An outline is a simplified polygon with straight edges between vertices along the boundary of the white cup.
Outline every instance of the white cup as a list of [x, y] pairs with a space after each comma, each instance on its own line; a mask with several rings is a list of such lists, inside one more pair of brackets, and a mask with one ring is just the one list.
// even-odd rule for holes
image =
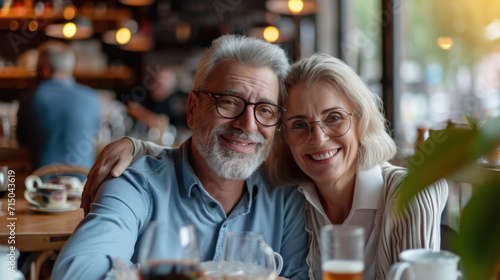
[[[31, 175], [26, 178], [25, 182], [26, 188], [24, 195], [25, 199], [31, 203], [39, 207], [44, 208], [60, 208], [68, 206], [67, 195], [67, 190], [65, 185], [59, 184], [53, 184], [43, 183], [39, 176]], [[37, 185], [35, 188], [35, 181]]]
[[401, 262], [394, 264], [391, 268], [388, 275], [387, 280], [457, 280], [461, 274], [457, 269], [458, 264], [460, 257], [448, 251], [435, 251], [428, 249], [409, 249], [400, 253], [400, 258]]
[[66, 185], [71, 189], [79, 190], [83, 190], [84, 182], [81, 181], [78, 177], [72, 176], [59, 176], [57, 179], [57, 183], [60, 184]]

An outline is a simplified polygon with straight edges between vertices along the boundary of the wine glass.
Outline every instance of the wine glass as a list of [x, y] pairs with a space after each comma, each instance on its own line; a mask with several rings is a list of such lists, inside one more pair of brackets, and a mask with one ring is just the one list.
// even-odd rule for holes
[[155, 221], [150, 223], [144, 234], [138, 257], [140, 268], [140, 272], [143, 280], [171, 279], [192, 280], [200, 278], [200, 256], [197, 238], [196, 230], [193, 225], [188, 225], [178, 228], [161, 222]]
[[[0, 166], [0, 199], [5, 195], [8, 189], [8, 167], [6, 166]], [[6, 215], [6, 212], [2, 211], [2, 201], [0, 200], [0, 216]]]
[[222, 255], [224, 279], [238, 279], [273, 280], [280, 274], [283, 264], [282, 257], [277, 253], [264, 241], [263, 237], [260, 233], [252, 232], [227, 232], [224, 237], [223, 251]]

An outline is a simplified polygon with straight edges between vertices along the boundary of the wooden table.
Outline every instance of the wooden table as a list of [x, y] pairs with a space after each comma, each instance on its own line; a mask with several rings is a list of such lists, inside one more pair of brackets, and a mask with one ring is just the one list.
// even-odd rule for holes
[[[0, 226], [0, 244], [8, 244], [9, 237], [15, 240], [15, 246], [22, 252], [33, 251], [60, 250], [66, 241], [73, 232], [78, 224], [83, 218], [83, 209], [79, 209], [63, 213], [51, 214], [37, 212], [28, 208], [29, 203], [23, 198], [16, 197], [16, 202], [14, 208], [15, 215], [0, 216], [2, 226]], [[12, 222], [15, 222], [15, 235], [11, 237], [10, 229], [6, 226]], [[7, 212], [7, 198], [2, 198], [2, 211]], [[12, 218], [18, 218], [15, 220], [8, 220]]]
[[[15, 212], [13, 216], [10, 215], [0, 216], [0, 244], [9, 244], [8, 240], [15, 240], [15, 244], [9, 243], [15, 246], [22, 252], [33, 252], [33, 256], [30, 268], [31, 279], [38, 279], [39, 270], [44, 261], [56, 251], [60, 250], [83, 218], [83, 210], [79, 208], [75, 210], [63, 213], [52, 214], [48, 213], [41, 213], [27, 208], [30, 204], [22, 197], [16, 196], [13, 207]], [[2, 200], [2, 210], [7, 213], [7, 199], [5, 196]], [[11, 232], [8, 225], [15, 223], [15, 229]]]

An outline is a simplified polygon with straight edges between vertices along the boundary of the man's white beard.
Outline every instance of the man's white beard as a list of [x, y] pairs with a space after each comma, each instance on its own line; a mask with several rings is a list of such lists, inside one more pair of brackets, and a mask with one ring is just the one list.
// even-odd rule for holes
[[[213, 131], [209, 131], [208, 126], [201, 124], [192, 127], [192, 140], [198, 151], [204, 159], [206, 163], [216, 175], [222, 178], [232, 180], [243, 180], [249, 177], [254, 172], [255, 172], [267, 157], [271, 149], [272, 144], [267, 146], [264, 136], [260, 134], [245, 134], [240, 130], [223, 126], [219, 127]], [[219, 139], [219, 135], [225, 135], [234, 138], [250, 141], [256, 145], [255, 152], [249, 154], [238, 152], [220, 144]]]

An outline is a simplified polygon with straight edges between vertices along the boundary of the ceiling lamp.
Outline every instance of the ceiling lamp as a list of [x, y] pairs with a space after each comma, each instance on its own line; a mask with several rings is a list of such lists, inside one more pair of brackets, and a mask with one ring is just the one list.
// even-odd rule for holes
[[145, 6], [150, 5], [155, 1], [153, 0], [119, 0], [119, 2], [125, 5], [132, 6]]
[[443, 36], [444, 37], [440, 37], [437, 39], [437, 43], [440, 48], [444, 50], [448, 50], [452, 48], [453, 44], [453, 39], [451, 37], [447, 37]]
[[117, 30], [109, 30], [104, 33], [102, 38], [103, 40], [106, 44], [115, 45], [124, 45], [128, 43], [133, 35], [133, 33], [128, 28], [124, 27], [121, 28]]
[[282, 32], [277, 28], [273, 26], [269, 26], [265, 27], [253, 27], [248, 30], [247, 35], [253, 37], [260, 39], [263, 39], [269, 42], [278, 44], [285, 41], [290, 41], [292, 37], [284, 33], [286, 33], [287, 32]]
[[45, 34], [51, 37], [63, 39], [86, 39], [92, 37], [94, 31], [91, 22], [86, 18], [80, 17], [82, 18], [77, 18], [72, 21], [55, 23], [50, 24], [45, 27]]
[[313, 0], [268, 0], [266, 3], [266, 7], [269, 11], [280, 14], [291, 15], [305, 15], [314, 14], [318, 11], [319, 7], [317, 1]]
[[279, 37], [279, 31], [276, 27], [272, 26], [267, 26], [269, 27], [265, 27], [263, 31], [263, 36], [266, 41], [273, 43], [277, 41]]

